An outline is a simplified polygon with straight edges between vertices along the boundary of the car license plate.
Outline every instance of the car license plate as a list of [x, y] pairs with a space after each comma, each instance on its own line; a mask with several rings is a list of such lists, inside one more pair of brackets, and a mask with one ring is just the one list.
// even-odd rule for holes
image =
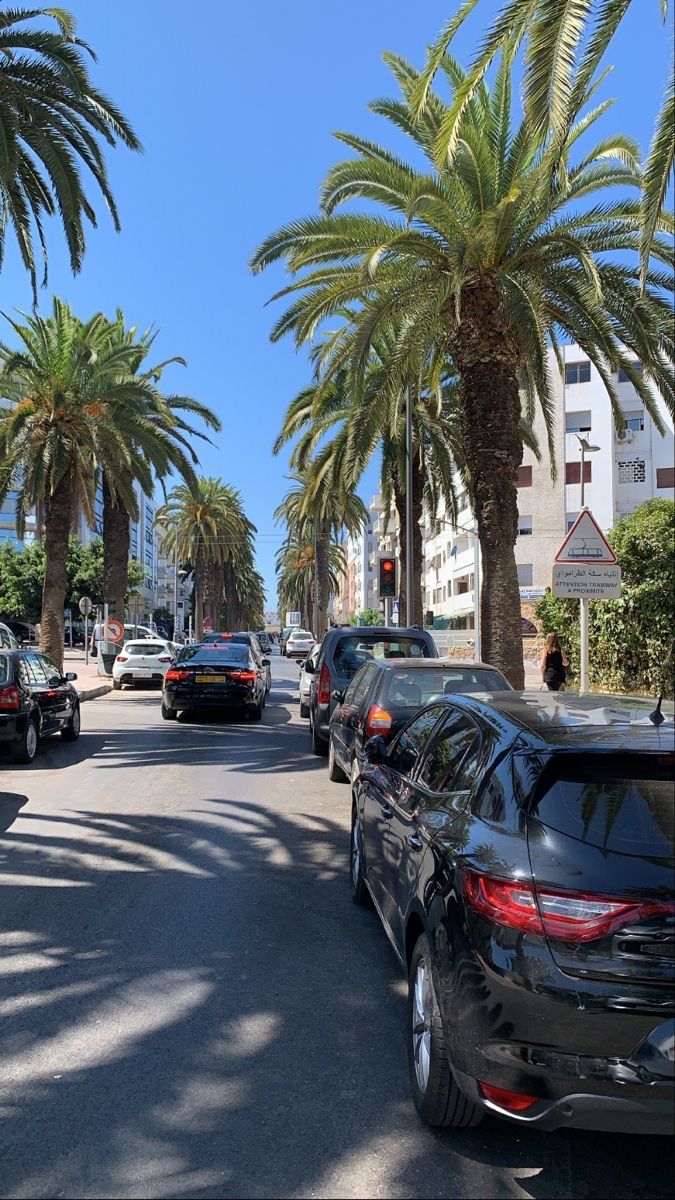
[[138, 669], [133, 672], [135, 678], [150, 678], [153, 672], [149, 669]]
[[223, 683], [227, 682], [227, 675], [196, 675], [195, 683]]

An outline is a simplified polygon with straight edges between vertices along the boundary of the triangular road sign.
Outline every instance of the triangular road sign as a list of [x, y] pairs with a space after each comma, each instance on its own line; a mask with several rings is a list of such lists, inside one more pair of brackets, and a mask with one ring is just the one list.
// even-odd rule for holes
[[589, 509], [584, 508], [562, 544], [555, 558], [555, 562], [562, 563], [569, 562], [594, 564], [615, 564], [617, 560], [616, 556]]

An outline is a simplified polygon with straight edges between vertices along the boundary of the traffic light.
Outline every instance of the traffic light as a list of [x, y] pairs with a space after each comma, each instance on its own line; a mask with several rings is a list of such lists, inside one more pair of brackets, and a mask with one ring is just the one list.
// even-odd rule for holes
[[396, 597], [396, 559], [390, 556], [382, 556], [379, 560], [379, 599], [390, 599]]

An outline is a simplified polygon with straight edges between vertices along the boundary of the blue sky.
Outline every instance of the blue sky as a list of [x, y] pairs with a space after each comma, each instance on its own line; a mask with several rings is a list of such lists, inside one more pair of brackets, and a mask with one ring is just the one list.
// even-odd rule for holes
[[[158, 326], [157, 358], [180, 354], [189, 364], [164, 376], [168, 388], [195, 396], [215, 409], [225, 426], [216, 446], [202, 450], [203, 471], [221, 476], [241, 490], [249, 516], [258, 527], [257, 559], [267, 583], [269, 607], [275, 607], [274, 554], [283, 536], [272, 515], [285, 490], [286, 458], [272, 456], [271, 447], [286, 405], [308, 378], [306, 361], [289, 342], [272, 345], [267, 338], [276, 311], [263, 305], [283, 279], [281, 269], [251, 278], [246, 263], [259, 241], [284, 221], [315, 211], [322, 175], [343, 154], [330, 130], [345, 129], [378, 138], [386, 124], [365, 111], [368, 100], [395, 91], [381, 57], [383, 49], [399, 52], [421, 66], [426, 48], [455, 7], [454, 0], [429, 0], [414, 6], [407, 0], [343, 0], [338, 6], [317, 4], [315, 0], [256, 0], [243, 6], [224, 0], [205, 0], [189, 9], [175, 0], [115, 0], [114, 4], [84, 0], [63, 0], [79, 21], [79, 33], [97, 50], [96, 83], [122, 106], [145, 144], [142, 157], [120, 149], [107, 157], [124, 228], [116, 236], [100, 204], [100, 227], [90, 233], [84, 269], [73, 279], [56, 225], [50, 231], [50, 282], [39, 303], [44, 311], [54, 291], [72, 303], [81, 316], [121, 306], [129, 323]], [[619, 98], [601, 128], [632, 133], [646, 150], [665, 79], [669, 46], [659, 16], [659, 0], [635, 0], [610, 57], [616, 68], [602, 92]], [[30, 309], [30, 288], [11, 247], [0, 280], [0, 309]], [[484, 0], [454, 52], [466, 64], [496, 0]], [[367, 499], [378, 479], [373, 467], [361, 489]]]

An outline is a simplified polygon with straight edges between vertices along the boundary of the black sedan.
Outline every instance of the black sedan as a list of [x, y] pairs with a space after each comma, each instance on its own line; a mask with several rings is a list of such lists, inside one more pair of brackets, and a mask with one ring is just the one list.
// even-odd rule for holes
[[212, 644], [194, 644], [181, 649], [174, 664], [168, 669], [164, 679], [161, 707], [162, 716], [166, 719], [175, 719], [179, 711], [212, 708], [245, 710], [252, 720], [261, 720], [266, 699], [266, 669], [248, 644], [225, 640]]
[[673, 949], [675, 945], [675, 906], [673, 902], [673, 784], [675, 763], [672, 716], [660, 727], [649, 720], [653, 704], [612, 698], [505, 693], [491, 698], [459, 697], [422, 709], [388, 746], [378, 736], [366, 743], [352, 808], [351, 885], [355, 902], [373, 901], [409, 979], [408, 1046], [410, 1086], [419, 1115], [431, 1125], [460, 1127], [477, 1123], [485, 1111], [546, 1130], [567, 1127], [649, 1133], [673, 1132]]
[[337, 702], [330, 719], [328, 760], [329, 778], [336, 782], [352, 778], [358, 769], [358, 759], [366, 739], [379, 734], [389, 741], [410, 718], [413, 712], [435, 700], [458, 693], [497, 692], [511, 690], [510, 685], [500, 671], [488, 665], [464, 660], [412, 659], [373, 659], [360, 669], [344, 691], [334, 690], [332, 698]]
[[72, 683], [77, 677], [75, 673], [63, 674], [49, 658], [39, 652], [23, 650], [0, 650], [0, 746], [9, 749], [16, 762], [28, 764], [34, 760], [41, 738], [59, 732], [64, 741], [76, 741], [80, 732], [80, 701]]

